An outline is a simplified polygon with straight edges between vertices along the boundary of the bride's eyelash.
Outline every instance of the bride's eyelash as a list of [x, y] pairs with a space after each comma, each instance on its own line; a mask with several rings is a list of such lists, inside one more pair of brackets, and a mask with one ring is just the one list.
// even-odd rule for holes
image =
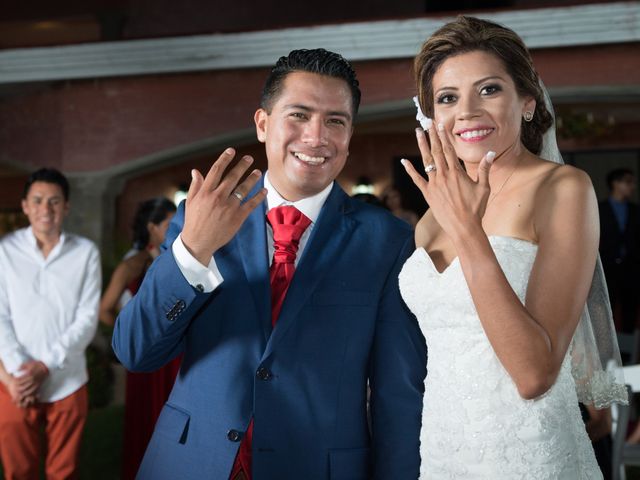
[[[489, 84], [481, 87], [480, 89], [480, 93], [486, 95], [491, 95], [498, 92], [502, 91], [502, 87], [497, 84]], [[451, 103], [457, 100], [457, 98], [454, 94], [450, 93], [441, 93], [436, 99], [437, 104], [446, 104]]]
[[492, 90], [487, 94], [492, 94], [497, 92], [502, 91], [502, 89], [500, 85], [496, 84], [490, 84], [482, 87], [480, 91], [481, 93], [488, 89]]
[[437, 103], [442, 104], [450, 103], [455, 100], [456, 96], [450, 93], [444, 93], [439, 96], [436, 98]]

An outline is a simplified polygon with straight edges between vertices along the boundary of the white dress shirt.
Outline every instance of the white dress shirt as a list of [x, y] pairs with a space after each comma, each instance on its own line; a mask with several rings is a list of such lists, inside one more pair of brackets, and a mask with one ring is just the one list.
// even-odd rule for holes
[[[199, 262], [188, 252], [181, 239], [178, 235], [172, 246], [173, 253], [179, 268], [187, 281], [193, 286], [204, 292], [211, 292], [222, 283], [223, 279], [212, 256], [207, 268]], [[302, 236], [299, 243], [299, 247], [295, 262], [296, 267], [299, 261], [322, 208], [333, 187], [333, 182], [317, 194], [294, 202], [288, 201], [281, 196], [271, 184], [267, 172], [264, 177], [264, 186], [267, 190], [267, 212], [273, 208], [285, 205], [291, 205], [295, 207], [310, 219], [311, 223]], [[274, 253], [273, 230], [269, 223], [265, 222], [266, 226], [269, 261], [271, 265]]]
[[7, 371], [13, 375], [19, 375], [20, 366], [27, 361], [40, 360], [49, 368], [49, 375], [38, 392], [39, 401], [52, 402], [63, 398], [74, 392], [88, 381], [84, 351], [94, 336], [97, 325], [101, 285], [101, 270], [99, 253], [94, 243], [85, 238], [63, 232], [58, 243], [45, 259], [30, 227], [10, 233], [0, 240], [0, 357]]

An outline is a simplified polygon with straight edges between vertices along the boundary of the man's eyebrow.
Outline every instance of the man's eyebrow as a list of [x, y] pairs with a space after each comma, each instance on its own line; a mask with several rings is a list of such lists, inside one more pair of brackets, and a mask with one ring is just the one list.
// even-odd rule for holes
[[315, 110], [313, 109], [312, 108], [302, 104], [288, 104], [283, 108], [288, 109], [293, 109], [291, 108], [300, 109], [306, 111], [311, 111]]
[[56, 199], [63, 199], [63, 195], [57, 195], [47, 196], [42, 194], [36, 193], [34, 193], [29, 195], [29, 197], [39, 199], [45, 199], [49, 200]]
[[342, 117], [346, 119], [351, 120], [351, 116], [348, 112], [340, 111], [330, 111], [326, 113], [330, 116], [337, 116]]
[[[302, 110], [308, 112], [314, 112], [318, 110], [303, 104], [288, 104], [283, 107], [286, 109], [297, 109]], [[351, 116], [348, 112], [342, 111], [328, 111], [325, 115], [332, 116], [338, 116], [343, 117], [346, 119], [351, 120]]]

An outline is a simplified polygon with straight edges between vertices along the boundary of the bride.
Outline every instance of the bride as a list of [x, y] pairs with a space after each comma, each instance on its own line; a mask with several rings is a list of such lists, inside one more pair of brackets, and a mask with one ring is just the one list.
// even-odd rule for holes
[[[625, 399], [624, 387], [602, 369], [599, 353], [615, 358], [617, 350], [609, 316], [591, 316], [585, 308], [590, 290], [603, 294], [598, 256], [599, 232], [597, 202], [589, 177], [578, 169], [561, 164], [553, 132], [553, 116], [525, 45], [512, 30], [487, 21], [461, 16], [429, 37], [414, 61], [420, 108], [430, 117], [416, 133], [428, 181], [406, 160], [402, 163], [430, 206], [415, 231], [417, 249], [406, 263], [399, 277], [402, 296], [418, 319], [427, 342], [429, 352], [421, 437], [422, 479], [602, 479], [579, 411], [578, 400], [602, 406]], [[608, 312], [608, 299], [594, 302], [596, 309]], [[591, 323], [599, 329], [595, 340]]]

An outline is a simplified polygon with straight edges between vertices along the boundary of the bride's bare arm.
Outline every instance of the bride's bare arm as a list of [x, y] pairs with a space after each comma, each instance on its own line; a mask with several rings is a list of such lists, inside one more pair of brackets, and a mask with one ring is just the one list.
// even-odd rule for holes
[[524, 306], [519, 300], [509, 284], [493, 253], [486, 236], [477, 224], [470, 224], [471, 231], [455, 236], [454, 243], [481, 322], [494, 351], [514, 381], [521, 396], [525, 398], [534, 398], [546, 392], [555, 381], [583, 309], [592, 279], [596, 260], [599, 236], [599, 229], [596, 198], [589, 178], [584, 172], [565, 166], [555, 170], [541, 187], [537, 196], [534, 214], [534, 225], [539, 243], [537, 256], [531, 272]]
[[[477, 181], [459, 168], [457, 154], [442, 128], [431, 128], [428, 132], [430, 145], [421, 129], [417, 131], [418, 144], [425, 165], [435, 164], [436, 168], [430, 170], [428, 183], [407, 161], [403, 164], [431, 207], [433, 217], [453, 244], [484, 330], [497, 356], [515, 383], [521, 397], [534, 398], [546, 392], [555, 381], [583, 309], [593, 276], [599, 239], [599, 225], [596, 199], [589, 177], [583, 172], [567, 165], [553, 169], [539, 186], [534, 201], [533, 226], [539, 244], [538, 251], [530, 276], [524, 306], [510, 285], [496, 258], [482, 225], [490, 191], [488, 179], [493, 159], [488, 153], [477, 165]], [[538, 162], [527, 152], [522, 152], [529, 164]], [[418, 225], [417, 236], [424, 225]]]

